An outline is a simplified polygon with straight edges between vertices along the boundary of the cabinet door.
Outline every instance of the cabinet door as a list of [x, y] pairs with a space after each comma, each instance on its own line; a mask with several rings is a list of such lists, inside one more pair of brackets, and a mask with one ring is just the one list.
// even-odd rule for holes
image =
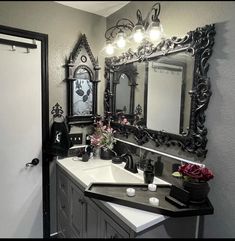
[[88, 198], [85, 198], [84, 209], [83, 208], [84, 218], [83, 222], [84, 224], [84, 238], [99, 238], [100, 236], [100, 212], [101, 212], [99, 208]]
[[58, 216], [58, 237], [61, 238], [70, 238], [70, 234], [69, 221], [67, 217], [66, 217], [61, 213], [59, 213]]
[[71, 205], [70, 215], [71, 219], [71, 228], [74, 233], [75, 231], [77, 237], [83, 237], [82, 230], [83, 215], [82, 210], [83, 209], [84, 197], [83, 192], [72, 183], [71, 183], [70, 189], [71, 187], [71, 195], [70, 199]]
[[67, 218], [69, 218], [69, 205], [67, 197], [65, 196], [63, 192], [58, 191], [57, 198], [57, 207], [58, 213], [64, 214], [63, 215]]
[[59, 191], [63, 193], [67, 196], [68, 196], [68, 189], [69, 181], [67, 177], [58, 169], [57, 176], [57, 187]]
[[61, 174], [63, 173], [59, 171], [57, 177], [58, 177], [57, 188], [57, 227], [58, 235], [59, 237], [68, 238], [69, 236], [69, 211], [68, 192], [68, 180], [64, 174]]
[[109, 216], [104, 213], [102, 213], [101, 224], [101, 237], [104, 238], [129, 238], [129, 234], [115, 222]]

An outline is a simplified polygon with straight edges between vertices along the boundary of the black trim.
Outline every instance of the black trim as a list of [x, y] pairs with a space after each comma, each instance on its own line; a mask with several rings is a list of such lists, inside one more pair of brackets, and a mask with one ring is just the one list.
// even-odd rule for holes
[[7, 26], [0, 25], [0, 33], [20, 37], [27, 38], [31, 38], [36, 40], [41, 41], [41, 74], [42, 78], [41, 82], [42, 112], [42, 174], [43, 196], [43, 234], [44, 238], [50, 238], [50, 214], [49, 181], [49, 157], [45, 151], [48, 138], [49, 138], [49, 100], [48, 77], [48, 35], [46, 34], [24, 30]]

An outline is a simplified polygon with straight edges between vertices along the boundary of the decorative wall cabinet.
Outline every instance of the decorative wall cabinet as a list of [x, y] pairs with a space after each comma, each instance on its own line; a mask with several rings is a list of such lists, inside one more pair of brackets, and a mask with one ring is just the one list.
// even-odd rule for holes
[[85, 34], [83, 34], [77, 43], [74, 49], [70, 55], [68, 62], [66, 64], [67, 68], [68, 96], [68, 115], [67, 117], [69, 125], [84, 124], [89, 124], [93, 122], [93, 118], [97, 113], [97, 89], [99, 80], [98, 79], [98, 73], [100, 69], [98, 62], [98, 57], [96, 60], [91, 50], [89, 45]]

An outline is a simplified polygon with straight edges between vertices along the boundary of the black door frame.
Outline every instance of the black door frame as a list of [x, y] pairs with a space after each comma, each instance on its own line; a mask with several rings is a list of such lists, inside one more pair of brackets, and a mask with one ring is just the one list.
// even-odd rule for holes
[[49, 99], [48, 76], [48, 35], [46, 34], [24, 30], [7, 26], [0, 25], [0, 33], [19, 37], [35, 39], [36, 40], [41, 41], [41, 82], [42, 114], [42, 186], [43, 194], [42, 192], [43, 202], [43, 238], [50, 238], [50, 212], [49, 179], [49, 157], [46, 152], [46, 146], [48, 141], [49, 135]]

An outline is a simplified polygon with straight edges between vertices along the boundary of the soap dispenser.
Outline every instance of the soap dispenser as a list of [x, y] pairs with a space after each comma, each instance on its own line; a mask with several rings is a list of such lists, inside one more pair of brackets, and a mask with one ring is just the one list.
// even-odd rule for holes
[[159, 177], [162, 176], [163, 171], [164, 167], [164, 165], [162, 161], [161, 160], [161, 156], [159, 156], [158, 155], [157, 160], [154, 165], [154, 170], [155, 176]]
[[144, 182], [147, 184], [149, 184], [153, 182], [154, 176], [154, 171], [153, 173], [154, 168], [151, 162], [153, 161], [150, 159], [148, 159], [146, 165], [145, 169], [144, 170]]

